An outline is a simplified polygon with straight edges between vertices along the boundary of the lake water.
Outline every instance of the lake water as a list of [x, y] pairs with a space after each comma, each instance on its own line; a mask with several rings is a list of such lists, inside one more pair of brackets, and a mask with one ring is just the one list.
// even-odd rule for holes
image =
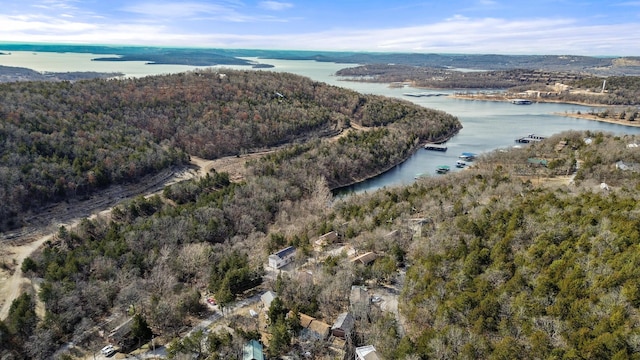
[[[430, 92], [411, 88], [392, 88], [385, 84], [377, 84], [343, 81], [334, 75], [337, 70], [354, 65], [306, 61], [280, 60], [250, 58], [262, 63], [273, 64], [274, 68], [260, 70], [289, 72], [309, 77], [315, 80], [365, 93], [400, 98], [427, 107], [445, 111], [459, 118], [463, 126], [462, 130], [447, 143], [448, 149], [445, 153], [420, 149], [404, 163], [377, 177], [349, 187], [346, 191], [351, 192], [371, 191], [382, 187], [412, 183], [417, 175], [436, 176], [435, 170], [438, 165], [449, 165], [452, 171], [460, 171], [454, 165], [462, 151], [480, 154], [500, 148], [509, 148], [515, 145], [515, 139], [532, 133], [547, 136], [568, 130], [589, 130], [616, 133], [640, 134], [639, 128], [553, 115], [558, 113], [587, 112], [593, 107], [566, 104], [538, 103], [530, 105], [514, 105], [510, 103], [462, 100], [443, 96], [421, 97], [409, 97], [402, 94], [409, 92]], [[59, 72], [76, 71], [120, 72], [129, 77], [136, 77], [159, 74], [173, 73], [197, 69], [198, 67], [178, 65], [150, 65], [143, 62], [115, 62], [91, 61], [92, 57], [106, 57], [101, 55], [70, 53], [53, 53], [11, 52], [11, 55], [0, 56], [0, 65], [27, 67], [39, 71]], [[250, 69], [242, 66], [214, 66], [208, 68], [218, 68]], [[453, 93], [449, 91], [433, 91], [433, 93]]]

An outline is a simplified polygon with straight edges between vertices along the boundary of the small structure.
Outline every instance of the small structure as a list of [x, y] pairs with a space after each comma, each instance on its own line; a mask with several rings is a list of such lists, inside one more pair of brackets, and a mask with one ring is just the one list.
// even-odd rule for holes
[[557, 145], [556, 143], [555, 150], [555, 151], [559, 152], [563, 150], [566, 146], [568, 142], [565, 140], [561, 140], [563, 141], [559, 141]]
[[337, 241], [338, 239], [338, 234], [336, 231], [332, 231], [327, 233], [320, 236], [314, 243], [318, 246], [325, 246], [333, 243]]
[[243, 360], [264, 360], [263, 347], [261, 343], [255, 340], [251, 340], [249, 343], [245, 344], [243, 348]]
[[359, 262], [360, 263], [364, 265], [366, 265], [374, 261], [377, 257], [377, 255], [373, 252], [368, 252], [364, 254], [363, 254], [352, 259], [351, 261], [355, 263]]
[[263, 305], [266, 310], [265, 311], [269, 309], [271, 305], [271, 303], [275, 298], [277, 295], [273, 292], [269, 290], [270, 291], [267, 291], [263, 294], [261, 296], [261, 301]]
[[527, 161], [528, 164], [533, 165], [537, 165], [545, 167], [547, 167], [548, 163], [549, 162], [545, 159], [533, 158], [528, 158]]
[[290, 246], [283, 249], [269, 256], [269, 266], [275, 269], [278, 269], [285, 266], [293, 261], [295, 254], [296, 250], [294, 246]]
[[350, 303], [349, 308], [355, 319], [361, 319], [366, 318], [369, 312], [370, 308], [370, 297], [366, 289], [361, 286], [352, 285], [349, 299]]
[[112, 330], [110, 332], [108, 336], [108, 343], [113, 344], [123, 347], [122, 346], [126, 345], [127, 340], [132, 330], [133, 321], [133, 317], [129, 317], [126, 321], [122, 323]]
[[306, 314], [300, 313], [300, 322], [303, 329], [303, 334], [310, 337], [320, 340], [326, 339], [329, 335], [331, 330], [331, 326]]
[[346, 312], [340, 314], [336, 320], [331, 328], [331, 332], [333, 336], [345, 339], [350, 336], [355, 324], [355, 319], [350, 313]]
[[640, 170], [640, 164], [636, 163], [626, 163], [622, 161], [618, 161], [615, 165], [618, 170], [626, 171], [639, 172]]
[[378, 360], [382, 359], [378, 354], [374, 346], [372, 345], [366, 345], [368, 346], [357, 347], [355, 350], [355, 359], [358, 360]]

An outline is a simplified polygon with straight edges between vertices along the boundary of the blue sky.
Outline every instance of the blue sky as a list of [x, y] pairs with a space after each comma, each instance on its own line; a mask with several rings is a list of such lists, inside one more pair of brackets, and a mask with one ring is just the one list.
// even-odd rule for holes
[[172, 1], [126, 0], [0, 0], [0, 42], [35, 42], [235, 48], [442, 53], [557, 54], [629, 56], [640, 56], [640, 0], [438, 0], [434, 1], [352, 0], [274, 0], [252, 1], [248, 0]]

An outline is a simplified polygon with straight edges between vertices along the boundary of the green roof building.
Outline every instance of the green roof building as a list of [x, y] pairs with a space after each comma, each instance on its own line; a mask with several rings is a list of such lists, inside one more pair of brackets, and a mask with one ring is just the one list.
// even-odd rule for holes
[[243, 351], [243, 360], [264, 360], [263, 347], [261, 343], [255, 340], [252, 340], [244, 346]]

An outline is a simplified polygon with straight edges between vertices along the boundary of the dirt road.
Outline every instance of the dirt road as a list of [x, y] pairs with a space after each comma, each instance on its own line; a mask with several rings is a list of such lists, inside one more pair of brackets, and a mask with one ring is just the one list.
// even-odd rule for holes
[[55, 233], [60, 226], [71, 228], [84, 219], [106, 214], [116, 205], [122, 201], [144, 194], [149, 195], [160, 192], [165, 186], [201, 175], [206, 167], [211, 163], [202, 159], [198, 159], [188, 166], [176, 167], [146, 178], [134, 184], [122, 185], [114, 185], [84, 201], [74, 201], [64, 202], [48, 208], [29, 219], [29, 226], [9, 234], [0, 234], [0, 264], [4, 264], [0, 270], [0, 320], [6, 319], [12, 302], [24, 291], [32, 286], [30, 280], [22, 276], [21, 263], [48, 240], [53, 240]]
[[[260, 157], [277, 150], [275, 148], [239, 156], [230, 156], [212, 160], [191, 156], [189, 165], [171, 168], [132, 184], [115, 185], [83, 201], [73, 200], [48, 207], [38, 214], [34, 215], [27, 219], [29, 226], [9, 234], [0, 234], [0, 264], [4, 264], [0, 269], [0, 320], [4, 320], [8, 314], [11, 303], [25, 290], [31, 287], [31, 282], [22, 276], [20, 268], [23, 261], [47, 241], [54, 239], [53, 235], [61, 225], [71, 228], [83, 219], [99, 216], [106, 216], [114, 206], [125, 200], [134, 198], [141, 195], [148, 196], [159, 193], [167, 186], [178, 182], [205, 175], [213, 170], [228, 173], [231, 181], [236, 182], [242, 181], [247, 175], [246, 162]], [[353, 126], [354, 130], [367, 130], [358, 126]], [[346, 130], [332, 139], [344, 136]]]

